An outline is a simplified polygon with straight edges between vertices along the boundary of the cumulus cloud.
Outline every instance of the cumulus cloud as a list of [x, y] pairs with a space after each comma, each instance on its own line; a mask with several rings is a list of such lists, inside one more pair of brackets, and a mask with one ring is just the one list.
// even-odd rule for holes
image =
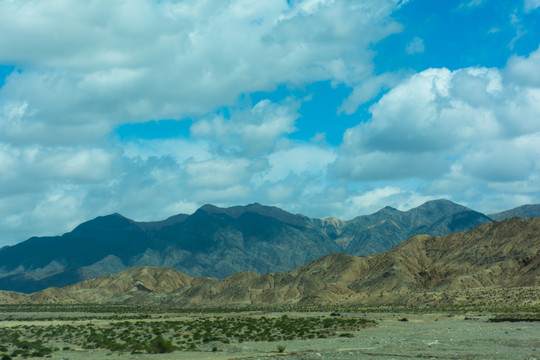
[[540, 149], [540, 132], [534, 134], [522, 136], [508, 140], [505, 139], [497, 141], [482, 143], [481, 147], [475, 146], [475, 149], [467, 153], [463, 159], [463, 170], [473, 176], [487, 181], [498, 182], [507, 182], [527, 179], [532, 175], [534, 170], [538, 171], [538, 160], [536, 155]]
[[272, 182], [280, 181], [284, 179], [290, 174], [294, 174], [299, 175], [304, 174], [308, 174], [315, 177], [319, 174], [325, 174], [327, 166], [335, 160], [335, 154], [330, 150], [311, 145], [301, 145], [287, 149], [276, 151], [268, 156], [269, 167], [267, 171], [261, 172], [256, 181], [263, 183], [267, 181]]
[[205, 114], [221, 106], [234, 104], [239, 94], [271, 90], [283, 83], [303, 85], [320, 79], [351, 83], [370, 77], [372, 70], [372, 54], [366, 47], [400, 28], [387, 17], [399, 5], [393, 0], [356, 2], [352, 1], [260, 1], [255, 4], [241, 0], [213, 1], [154, 2], [149, 0], [78, 3], [49, 0], [24, 2], [1, 2], [0, 7], [0, 63], [16, 65], [19, 70], [9, 76], [0, 94], [0, 102], [12, 108], [26, 108], [17, 121], [37, 128], [23, 135], [15, 131], [10, 137], [21, 140], [42, 142], [51, 136], [57, 141], [70, 142], [73, 131], [59, 132], [59, 128], [81, 126], [84, 132], [104, 136], [118, 123], [168, 118], [177, 119], [187, 115]]
[[442, 159], [440, 155], [429, 153], [419, 153], [413, 154], [405, 152], [388, 152], [377, 151], [355, 156], [356, 155], [347, 154], [340, 156], [333, 169], [340, 180], [356, 182], [361, 181], [371, 181], [390, 180], [414, 178], [434, 178], [443, 174], [448, 170], [448, 165]]
[[[496, 123], [492, 119], [489, 109], [478, 109], [476, 102], [488, 101], [491, 106], [500, 96], [498, 84], [499, 79], [497, 70], [483, 69], [465, 69], [454, 72], [444, 69], [429, 69], [411, 77], [395, 87], [370, 108], [372, 115], [371, 120], [347, 131], [344, 137], [344, 146], [348, 152], [364, 152], [376, 151], [406, 153], [439, 152], [459, 147], [456, 138], [466, 141], [481, 138], [491, 138], [497, 131]], [[482, 88], [481, 94], [476, 94], [470, 89], [471, 84]], [[468, 98], [471, 92], [473, 97]]]
[[397, 75], [388, 73], [387, 73], [372, 77], [353, 86], [353, 91], [343, 102], [338, 111], [338, 113], [344, 113], [348, 115], [353, 114], [361, 104], [365, 103], [374, 98], [382, 91], [388, 89], [397, 83], [399, 79]]
[[248, 174], [247, 169], [249, 162], [244, 159], [233, 159], [228, 161], [225, 159], [220, 159], [218, 160], [213, 160], [197, 163], [188, 163], [186, 166], [186, 172], [189, 178], [188, 183], [191, 187], [201, 187], [217, 189], [229, 188], [238, 184], [244, 183]]
[[510, 58], [505, 69], [507, 77], [511, 80], [519, 84], [532, 86], [538, 88], [540, 87], [540, 48], [526, 56], [519, 56], [515, 55]]
[[0, 143], [0, 167], [4, 170], [0, 174], [0, 194], [9, 195], [27, 192], [39, 191], [56, 181], [65, 181], [75, 183], [95, 183], [107, 178], [110, 174], [114, 155], [102, 149], [96, 148], [69, 148], [53, 149], [48, 147], [36, 146], [17, 148]]
[[540, 64], [539, 49], [525, 57], [513, 56], [504, 70], [476, 67], [451, 71], [447, 69], [429, 69], [409, 77], [393, 88], [369, 109], [372, 115], [370, 120], [347, 130], [333, 169], [339, 178], [354, 182], [377, 181], [394, 181], [398, 179], [420, 179], [424, 184], [422, 194], [455, 194], [454, 200], [476, 205], [495, 202], [485, 200], [488, 188], [502, 192], [504, 187], [495, 184], [519, 184], [513, 197], [506, 197], [506, 202], [526, 198], [531, 199], [536, 187], [531, 185], [540, 175], [538, 155], [540, 151], [540, 107], [540, 89], [534, 77], [535, 70]]
[[222, 114], [209, 119], [200, 120], [191, 126], [191, 135], [196, 138], [203, 138], [216, 140], [224, 152], [242, 153], [254, 156], [273, 150], [279, 138], [296, 130], [295, 121], [298, 117], [297, 110], [300, 102], [289, 100], [284, 104], [275, 104], [267, 100], [262, 100], [250, 109], [234, 109], [228, 120]]

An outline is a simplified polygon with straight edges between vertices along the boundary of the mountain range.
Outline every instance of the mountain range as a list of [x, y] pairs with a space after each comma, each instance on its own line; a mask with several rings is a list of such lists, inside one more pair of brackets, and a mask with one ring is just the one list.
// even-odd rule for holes
[[116, 214], [99, 217], [79, 225], [72, 231], [61, 236], [34, 237], [16, 245], [0, 249], [0, 289], [28, 293], [36, 292], [52, 286], [60, 287], [141, 266], [153, 266], [174, 268], [192, 277], [223, 278], [242, 271], [251, 271], [258, 274], [285, 272], [332, 253], [344, 253], [352, 255], [365, 255], [381, 253], [394, 247], [414, 235], [423, 234], [437, 236], [457, 232], [462, 232], [507, 216], [540, 216], [539, 205], [518, 208], [488, 216], [447, 200], [435, 200], [404, 212], [387, 206], [376, 213], [345, 221], [335, 218], [318, 219], [289, 213], [278, 208], [256, 204], [226, 208], [205, 205], [191, 215], [181, 214], [158, 222], [137, 222]]
[[326, 255], [298, 268], [282, 273], [269, 273], [262, 275], [246, 271], [221, 279], [202, 277], [193, 278], [171, 268], [155, 267], [138, 267], [61, 288], [49, 288], [30, 295], [0, 291], [0, 303], [81, 303], [195, 307], [311, 305], [331, 304], [397, 304], [420, 305], [432, 302], [437, 303], [467, 304], [471, 301], [494, 306], [498, 302], [504, 304], [540, 306], [540, 218], [528, 219], [511, 218], [501, 222], [491, 222], [464, 233], [454, 233], [441, 236], [417, 235], [383, 254], [364, 256], [341, 254]]

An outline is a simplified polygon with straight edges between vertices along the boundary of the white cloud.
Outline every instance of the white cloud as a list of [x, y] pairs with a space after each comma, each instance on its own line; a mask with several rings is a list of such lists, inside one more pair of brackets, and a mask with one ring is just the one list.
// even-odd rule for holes
[[229, 160], [223, 159], [216, 159], [197, 163], [186, 163], [186, 173], [189, 177], [188, 184], [191, 187], [199, 187], [219, 189], [227, 188], [245, 182], [248, 175], [248, 169], [249, 162], [244, 159], [233, 159]]
[[277, 203], [278, 202], [283, 203], [287, 203], [290, 199], [295, 197], [294, 191], [296, 190], [294, 186], [292, 186], [285, 184], [278, 184], [268, 188], [266, 192], [269, 200], [273, 203]]
[[513, 55], [508, 61], [506, 68], [506, 74], [509, 79], [519, 84], [532, 86], [536, 87], [540, 87], [540, 48], [539, 48], [527, 56], [521, 56]]
[[507, 140], [501, 140], [482, 143], [481, 146], [475, 146], [474, 149], [466, 154], [463, 159], [463, 163], [464, 171], [474, 176], [487, 181], [498, 182], [504, 182], [528, 179], [532, 175], [536, 167], [536, 171], [540, 170], [537, 165], [540, 148], [540, 131], [539, 133], [523, 136]]
[[337, 113], [345, 112], [344, 113], [349, 115], [355, 112], [360, 105], [367, 102], [378, 95], [382, 90], [387, 89], [399, 82], [397, 76], [386, 73], [366, 80], [354, 86], [352, 93], [344, 100]]
[[230, 205], [231, 199], [236, 199], [237, 204], [240, 203], [244, 204], [249, 201], [252, 197], [252, 193], [250, 187], [246, 185], [236, 185], [222, 189], [216, 188], [212, 188], [194, 189], [194, 197], [198, 199], [201, 204], [211, 203], [220, 206], [226, 206]]
[[326, 167], [333, 162], [336, 156], [333, 151], [311, 145], [301, 145], [288, 149], [276, 151], [268, 156], [269, 167], [267, 171], [260, 173], [254, 181], [258, 184], [262, 184], [265, 182], [277, 182], [286, 178], [291, 174], [299, 175], [306, 174], [310, 177], [315, 177], [326, 174]]
[[6, 176], [15, 166], [17, 159], [17, 151], [6, 144], [0, 142], [0, 176]]
[[493, 82], [497, 79], [496, 70], [480, 69], [466, 69], [453, 72], [446, 69], [429, 69], [411, 77], [395, 87], [371, 107], [372, 120], [347, 131], [344, 136], [344, 147], [348, 153], [377, 151], [403, 153], [439, 152], [460, 147], [461, 142], [456, 142], [456, 137], [463, 141], [471, 141], [479, 138], [490, 138], [497, 129], [493, 128], [489, 108], [479, 110], [473, 105], [484, 99], [477, 99], [480, 95], [468, 100], [466, 94], [469, 90], [459, 79], [470, 82], [478, 82], [483, 88], [483, 96], [490, 99], [492, 105], [499, 95]]
[[15, 148], [4, 144], [0, 149], [0, 168], [6, 168], [0, 174], [0, 194], [16, 194], [31, 191], [39, 191], [50, 186], [56, 181], [64, 181], [81, 184], [98, 182], [109, 177], [114, 159], [114, 154], [98, 148], [61, 148], [55, 149], [47, 147], [35, 146], [20, 148]]
[[425, 51], [425, 47], [423, 39], [416, 37], [407, 45], [406, 50], [406, 52], [409, 54], [423, 53]]
[[[520, 200], [538, 201], [539, 189], [536, 183], [540, 176], [540, 162], [537, 155], [540, 151], [540, 87], [533, 74], [540, 63], [537, 51], [523, 57], [514, 56], [510, 59], [506, 68], [501, 70], [476, 67], [452, 71], [445, 69], [429, 69], [409, 77], [393, 88], [371, 107], [372, 119], [347, 131], [332, 170], [342, 180], [360, 183], [376, 181], [380, 184], [391, 184], [398, 180], [414, 179], [417, 189], [407, 186], [396, 188], [402, 191], [417, 191], [432, 198], [444, 195], [452, 200], [484, 210], [495, 209], [502, 210], [495, 200], [518, 207]], [[363, 198], [360, 194], [358, 203], [369, 202], [369, 198]], [[387, 191], [395, 188], [378, 187]]]
[[338, 157], [335, 165], [333, 169], [341, 180], [354, 182], [404, 179], [415, 178], [419, 179], [424, 178], [434, 178], [443, 174], [448, 170], [449, 165], [444, 161], [444, 157], [440, 155], [427, 152], [423, 153], [391, 152], [374, 151], [359, 155], [354, 155], [345, 153]]
[[67, 143], [83, 139], [72, 134], [80, 127], [89, 135], [104, 137], [117, 123], [144, 121], [151, 119], [178, 118], [192, 114], [206, 114], [221, 106], [234, 104], [240, 94], [273, 89], [279, 84], [286, 83], [301, 85], [315, 81], [328, 79], [340, 82], [357, 82], [371, 76], [373, 55], [366, 47], [400, 28], [388, 18], [397, 5], [393, 0], [356, 2], [350, 1], [263, 1], [252, 3], [241, 0], [215, 1], [154, 2], [147, 0], [79, 3], [56, 0], [0, 3], [0, 62], [17, 65], [22, 71], [10, 75], [0, 93], [0, 102], [8, 102], [28, 109], [19, 120], [27, 128], [36, 127], [22, 133], [11, 134], [10, 141], [44, 142], [50, 139]]
[[216, 139], [224, 151], [247, 154], [251, 156], [259, 155], [273, 150], [279, 138], [296, 130], [294, 121], [298, 118], [297, 110], [300, 104], [296, 101], [288, 100], [286, 104], [274, 104], [267, 100], [262, 100], [250, 109], [234, 109], [229, 120], [220, 115], [208, 120], [201, 120], [193, 124], [191, 128], [191, 136], [198, 138]]

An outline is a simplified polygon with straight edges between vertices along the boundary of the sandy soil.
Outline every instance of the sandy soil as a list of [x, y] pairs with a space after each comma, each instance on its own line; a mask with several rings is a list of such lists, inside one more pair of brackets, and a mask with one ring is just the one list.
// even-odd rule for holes
[[[338, 338], [301, 341], [257, 342], [247, 342], [240, 344], [207, 344], [204, 351], [191, 352], [185, 351], [159, 355], [120, 353], [101, 350], [72, 350], [53, 353], [52, 358], [57, 360], [98, 359], [156, 359], [191, 359], [195, 360], [254, 359], [304, 360], [319, 359], [433, 359], [516, 359], [527, 360], [540, 359], [540, 322], [516, 322], [488, 323], [488, 316], [431, 314], [370, 314], [366, 317], [378, 320], [378, 326], [354, 332], [355, 338]], [[285, 346], [285, 350], [282, 354], [276, 350], [279, 345]], [[217, 352], [211, 352], [213, 346], [219, 347]], [[398, 321], [405, 318], [409, 321]]]

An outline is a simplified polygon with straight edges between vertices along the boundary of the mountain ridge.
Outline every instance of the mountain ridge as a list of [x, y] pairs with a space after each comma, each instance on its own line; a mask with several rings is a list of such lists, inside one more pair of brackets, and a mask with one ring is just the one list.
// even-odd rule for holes
[[290, 213], [276, 207], [266, 206], [257, 203], [223, 209], [207, 203], [191, 215], [179, 214], [162, 221], [136, 222], [117, 213], [97, 217], [81, 224], [72, 231], [56, 237], [33, 237], [21, 243], [0, 250], [0, 289], [30, 293], [52, 286], [64, 286], [103, 275], [115, 273], [137, 266], [165, 266], [174, 268], [191, 276], [224, 277], [244, 270], [259, 273], [288, 271], [327, 254], [341, 252], [358, 255], [367, 255], [387, 251], [412, 236], [423, 233], [435, 235], [468, 230], [493, 220], [483, 214], [446, 200], [434, 200], [407, 211], [386, 207], [373, 214], [360, 216], [346, 221], [335, 218], [318, 219]]
[[488, 215], [490, 217], [496, 221], [502, 221], [512, 217], [529, 218], [540, 217], [540, 204], [527, 204], [525, 205], [519, 206], [515, 208], [500, 212]]
[[[282, 273], [269, 273], [262, 275], [247, 271], [237, 273], [223, 279], [193, 278], [174, 269], [155, 267], [139, 267], [60, 288], [50, 288], [28, 295], [0, 291], [0, 300], [6, 303], [81, 303], [195, 307], [216, 306], [270, 306], [324, 304], [397, 304], [419, 305], [432, 302], [468, 303], [470, 294], [480, 293], [476, 300], [484, 303], [496, 301], [540, 306], [540, 258], [540, 218], [526, 219], [511, 218], [504, 221], [485, 224], [467, 232], [449, 234], [442, 236], [418, 235], [407, 240], [393, 249], [379, 255], [359, 256], [338, 253], [326, 255], [295, 269]], [[526, 296], [516, 297], [520, 290]], [[460, 295], [453, 299], [447, 294]]]

